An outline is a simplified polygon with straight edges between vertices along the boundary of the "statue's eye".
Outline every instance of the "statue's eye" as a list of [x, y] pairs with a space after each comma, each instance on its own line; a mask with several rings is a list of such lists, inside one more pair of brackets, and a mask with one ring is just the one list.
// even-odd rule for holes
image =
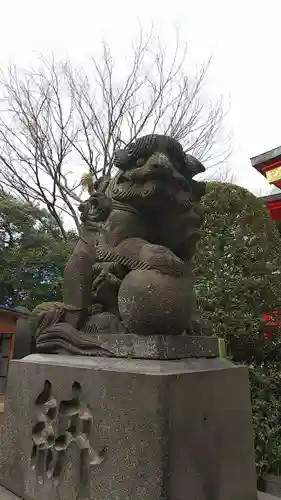
[[145, 163], [145, 159], [143, 158], [139, 158], [136, 163], [137, 166], [139, 167], [144, 165]]

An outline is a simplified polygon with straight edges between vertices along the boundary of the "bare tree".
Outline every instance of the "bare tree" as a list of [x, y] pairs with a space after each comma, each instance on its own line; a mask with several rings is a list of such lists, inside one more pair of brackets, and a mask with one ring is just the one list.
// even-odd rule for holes
[[0, 142], [1, 184], [17, 195], [30, 202], [36, 201], [44, 205], [55, 219], [62, 233], [66, 237], [61, 217], [62, 211], [70, 214], [78, 226], [78, 220], [72, 199], [76, 197], [73, 187], [69, 188], [67, 178], [64, 172], [64, 165], [72, 149], [72, 144], [78, 132], [73, 123], [73, 104], [66, 94], [63, 80], [64, 76], [59, 67], [52, 61], [42, 60], [43, 64], [41, 70], [19, 74], [16, 67], [10, 67], [7, 76], [2, 75], [2, 106], [0, 118]]
[[156, 44], [152, 35], [143, 40], [141, 33], [139, 39], [131, 47], [131, 58], [124, 73], [125, 77], [120, 78], [114, 59], [107, 45], [103, 43], [101, 56], [92, 58], [91, 63], [87, 68], [87, 73], [81, 69], [74, 69], [69, 65], [65, 66], [78, 120], [82, 125], [80, 136], [74, 147], [95, 177], [110, 174], [113, 166], [113, 153], [115, 148], [133, 142], [140, 134], [158, 132], [171, 135], [181, 142], [186, 152], [190, 152], [210, 166], [218, 165], [225, 160], [230, 151], [228, 138], [224, 143], [217, 144], [224, 115], [224, 108], [222, 99], [212, 105], [204, 99], [203, 88], [211, 60], [201, 66], [195, 75], [187, 75], [186, 68], [188, 57], [187, 45], [181, 48], [178, 39], [172, 55], [168, 58], [165, 50], [160, 44]]
[[169, 134], [181, 142], [186, 152], [190, 152], [210, 166], [219, 165], [229, 155], [229, 141], [220, 142], [221, 128], [225, 112], [222, 100], [211, 104], [204, 93], [204, 85], [210, 62], [205, 63], [195, 74], [190, 75], [187, 69], [188, 55], [187, 46], [182, 47], [177, 39], [174, 51], [170, 56], [152, 34], [144, 38], [141, 31], [139, 38], [132, 43], [130, 57], [123, 59], [122, 64], [117, 64], [107, 45], [102, 43], [102, 52], [92, 58], [86, 68], [80, 68], [67, 61], [57, 63], [53, 58], [49, 60], [41, 58], [36, 69], [22, 72], [15, 67], [10, 67], [6, 75], [2, 74], [0, 84], [1, 107], [0, 120], [0, 146], [1, 180], [2, 185], [26, 200], [44, 205], [56, 220], [64, 237], [65, 233], [62, 221], [62, 214], [70, 215], [79, 229], [76, 208], [81, 196], [81, 172], [71, 172], [71, 166], [77, 164], [96, 178], [105, 175], [110, 175], [113, 167], [113, 153], [116, 148], [129, 144], [141, 134], [155, 132]]

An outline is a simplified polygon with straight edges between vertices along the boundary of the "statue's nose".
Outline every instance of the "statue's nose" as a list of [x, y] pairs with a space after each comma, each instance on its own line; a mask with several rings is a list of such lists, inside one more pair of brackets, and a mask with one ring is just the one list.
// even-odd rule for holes
[[171, 167], [172, 169], [172, 164], [169, 158], [165, 153], [161, 152], [156, 152], [150, 157], [149, 162], [150, 164], [156, 167], [158, 166], [162, 166], [170, 169]]

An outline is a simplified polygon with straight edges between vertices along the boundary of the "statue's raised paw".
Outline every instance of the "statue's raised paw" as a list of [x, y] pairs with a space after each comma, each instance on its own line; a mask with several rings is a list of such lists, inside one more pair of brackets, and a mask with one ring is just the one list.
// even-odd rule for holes
[[172, 335], [180, 334], [184, 332], [189, 324], [192, 311], [191, 310], [194, 302], [192, 298], [192, 285], [189, 278], [184, 276], [180, 277], [176, 277], [165, 275], [158, 271], [152, 270], [142, 271], [135, 270], [129, 273], [123, 281], [119, 290], [118, 301], [119, 311], [124, 325], [129, 332], [141, 335], [149, 335], [153, 334]]
[[176, 276], [183, 276], [185, 270], [184, 263], [181, 259], [174, 254], [171, 250], [165, 247], [160, 245], [156, 245], [149, 243], [145, 242], [140, 249], [139, 256], [140, 260], [147, 263], [152, 270], [159, 271], [165, 275]]
[[140, 238], [128, 238], [123, 241], [114, 249], [116, 254], [126, 263], [129, 269], [133, 270], [138, 269], [138, 263], [141, 264], [141, 269], [153, 269], [172, 276], [181, 276], [185, 273], [185, 268], [183, 260], [176, 256], [170, 249], [163, 246], [150, 243]]

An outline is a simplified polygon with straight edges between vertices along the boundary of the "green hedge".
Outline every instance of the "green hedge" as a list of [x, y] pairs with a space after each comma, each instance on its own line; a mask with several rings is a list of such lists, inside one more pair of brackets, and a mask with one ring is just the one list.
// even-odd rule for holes
[[225, 339], [228, 345], [232, 346], [231, 353], [235, 361], [244, 361], [251, 362], [263, 356], [264, 343], [260, 341], [261, 312], [270, 312], [276, 309], [281, 309], [281, 239], [275, 225], [262, 202], [245, 189], [225, 183], [211, 182], [207, 184], [207, 191], [202, 201], [205, 212], [205, 222], [203, 228], [203, 235], [198, 245], [194, 261], [195, 285], [201, 317], [213, 324], [214, 334]]
[[281, 309], [281, 241], [279, 233], [275, 225], [262, 202], [245, 189], [229, 184], [210, 182], [207, 186], [206, 194], [202, 200], [205, 213], [205, 220], [202, 238], [199, 242], [194, 262], [194, 269], [196, 280], [195, 286], [201, 317], [212, 323], [214, 334], [224, 339], [228, 346], [228, 354], [234, 362], [245, 363], [250, 366], [250, 373], [257, 472], [260, 478], [266, 473], [281, 474], [281, 340], [265, 341], [260, 334], [262, 312], [270, 312]]

